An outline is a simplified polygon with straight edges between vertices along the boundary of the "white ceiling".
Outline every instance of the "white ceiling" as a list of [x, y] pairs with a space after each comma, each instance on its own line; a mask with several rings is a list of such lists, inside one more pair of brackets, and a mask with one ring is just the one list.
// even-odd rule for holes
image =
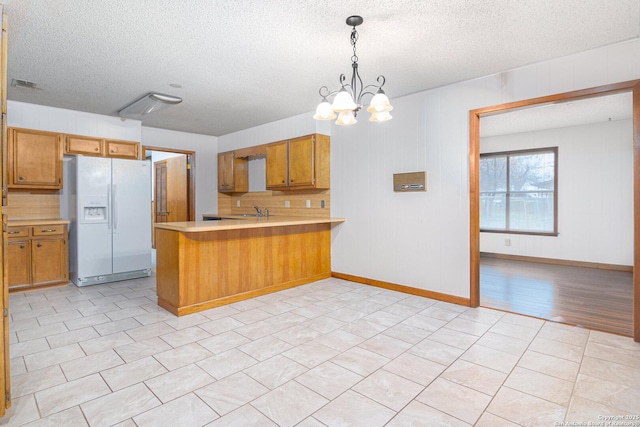
[[301, 113], [312, 112], [320, 99], [317, 90], [324, 84], [335, 90], [340, 73], [350, 73], [351, 48], [346, 16], [361, 14], [365, 23], [359, 27], [358, 56], [364, 84], [373, 83], [379, 74], [386, 75], [385, 91], [392, 98], [606, 45], [640, 36], [640, 0], [275, 0], [265, 1], [225, 0], [3, 0], [9, 19], [9, 78], [36, 82], [37, 89], [9, 87], [8, 99], [109, 115], [151, 91], [180, 96], [185, 102], [144, 118], [143, 125], [218, 136]]
[[631, 119], [633, 112], [632, 96], [631, 92], [619, 93], [557, 103], [548, 104], [515, 110], [488, 116], [481, 117], [480, 130], [481, 137], [486, 137], [536, 131], [620, 120]]

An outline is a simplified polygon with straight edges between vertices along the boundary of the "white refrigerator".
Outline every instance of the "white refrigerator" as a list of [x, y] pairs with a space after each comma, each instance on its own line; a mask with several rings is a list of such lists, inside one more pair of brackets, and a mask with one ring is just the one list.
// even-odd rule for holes
[[61, 216], [70, 220], [69, 241], [70, 280], [78, 286], [84, 286], [150, 276], [151, 268], [151, 167], [149, 161], [128, 160], [83, 156], [64, 156], [64, 188], [61, 195]]

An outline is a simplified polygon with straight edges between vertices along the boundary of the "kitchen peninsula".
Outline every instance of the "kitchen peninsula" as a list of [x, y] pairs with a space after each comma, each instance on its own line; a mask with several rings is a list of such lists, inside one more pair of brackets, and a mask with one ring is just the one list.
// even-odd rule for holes
[[156, 238], [157, 260], [156, 265], [158, 305], [179, 316], [246, 299], [330, 277], [331, 271], [331, 227], [344, 222], [343, 218], [313, 218], [288, 216], [246, 217], [230, 215], [218, 221], [156, 223]]

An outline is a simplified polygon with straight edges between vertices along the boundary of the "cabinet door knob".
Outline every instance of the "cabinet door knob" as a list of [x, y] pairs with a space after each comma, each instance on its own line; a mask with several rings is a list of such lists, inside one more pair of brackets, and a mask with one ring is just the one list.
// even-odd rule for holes
[[43, 244], [39, 243], [38, 242], [37, 247], [42, 247], [42, 245]]
[[282, 183], [285, 183], [285, 180], [282, 180]]
[[95, 148], [94, 151], [99, 151], [99, 148]]
[[20, 249], [24, 249], [25, 247], [25, 245], [21, 244], [20, 247]]
[[18, 178], [19, 181], [25, 180], [25, 177], [21, 176], [19, 177]]

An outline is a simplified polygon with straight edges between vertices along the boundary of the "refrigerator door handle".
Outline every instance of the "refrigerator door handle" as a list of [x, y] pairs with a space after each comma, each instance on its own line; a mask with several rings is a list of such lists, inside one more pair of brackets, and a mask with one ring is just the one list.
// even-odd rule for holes
[[111, 185], [107, 185], [107, 207], [106, 211], [107, 219], [107, 227], [109, 231], [111, 228], [111, 213], [110, 208], [112, 207], [111, 192]]
[[113, 184], [113, 220], [114, 226], [113, 224], [114, 232], [117, 228], [117, 222], [118, 218], [117, 211], [117, 188], [115, 184]]

